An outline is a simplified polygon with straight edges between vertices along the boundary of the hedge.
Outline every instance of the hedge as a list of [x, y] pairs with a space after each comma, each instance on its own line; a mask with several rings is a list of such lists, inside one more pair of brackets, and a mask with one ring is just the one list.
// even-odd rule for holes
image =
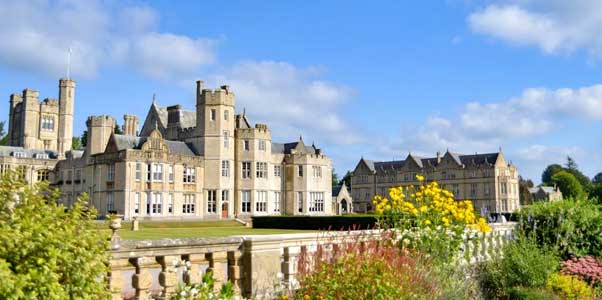
[[377, 223], [377, 219], [375, 216], [367, 215], [362, 215], [360, 216], [252, 216], [252, 222], [253, 228], [291, 229], [304, 230], [349, 230], [372, 229], [376, 227]]

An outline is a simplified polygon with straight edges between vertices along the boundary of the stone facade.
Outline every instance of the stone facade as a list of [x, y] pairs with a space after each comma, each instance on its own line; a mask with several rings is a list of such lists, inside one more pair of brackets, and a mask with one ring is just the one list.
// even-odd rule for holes
[[533, 197], [534, 201], [540, 201], [549, 202], [562, 201], [563, 197], [562, 193], [558, 187], [554, 186], [555, 187], [547, 186], [541, 186], [539, 187], [534, 187], [529, 189], [529, 191]]
[[[60, 98], [72, 104], [66, 108], [56, 107], [57, 131], [49, 143], [38, 127], [24, 126], [23, 120], [46, 118], [44, 102], [30, 112], [26, 109], [31, 101], [20, 101], [26, 104], [15, 105], [19, 97], [11, 95], [10, 141], [13, 147], [0, 147], [0, 163], [6, 162], [6, 169], [23, 169], [32, 184], [38, 177], [49, 182], [61, 191], [63, 204], [69, 206], [83, 193], [88, 193], [90, 202], [103, 216], [112, 213], [123, 214], [125, 218], [164, 219], [200, 218], [207, 219], [247, 218], [254, 215], [295, 214], [314, 215], [329, 215], [334, 213], [331, 198], [332, 161], [313, 145], [307, 147], [302, 139], [291, 143], [273, 143], [268, 125], [258, 124], [252, 126], [246, 115], [235, 113], [235, 95], [227, 85], [216, 89], [204, 89], [202, 80], [196, 83], [196, 111], [187, 111], [176, 105], [161, 108], [154, 99], [140, 131], [138, 131], [138, 117], [131, 115], [124, 115], [123, 134], [114, 134], [115, 119], [110, 116], [92, 116], [87, 119], [88, 141], [85, 149], [70, 150], [72, 134], [74, 82], [70, 80], [60, 80]], [[22, 98], [37, 99], [37, 94], [25, 89]], [[36, 174], [43, 171], [47, 173], [41, 177]], [[48, 145], [48, 150], [36, 150]]]
[[333, 187], [332, 196], [333, 206], [337, 215], [347, 214], [353, 212], [353, 200], [349, 190], [344, 182], [342, 185]]
[[456, 199], [463, 199], [472, 200], [476, 210], [489, 213], [506, 213], [516, 211], [519, 207], [518, 171], [514, 165], [506, 162], [501, 151], [496, 153], [465, 155], [447, 152], [442, 157], [439, 152], [435, 158], [425, 158], [409, 154], [405, 160], [377, 162], [361, 158], [352, 174], [351, 187], [355, 212], [366, 212], [373, 211], [372, 199], [376, 194], [388, 196], [388, 191], [390, 187], [417, 185], [416, 175], [424, 175], [427, 182], [435, 180], [443, 187], [454, 193]]

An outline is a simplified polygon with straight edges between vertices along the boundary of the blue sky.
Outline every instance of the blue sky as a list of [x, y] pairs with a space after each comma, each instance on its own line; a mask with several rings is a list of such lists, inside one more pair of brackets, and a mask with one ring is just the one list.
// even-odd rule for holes
[[6, 96], [5, 105], [0, 106], [0, 115], [8, 116], [8, 96], [27, 87], [38, 89], [42, 97], [57, 97], [57, 79], [66, 74], [66, 50], [72, 46], [72, 77], [77, 81], [75, 129], [81, 134], [87, 115], [110, 114], [122, 122], [123, 113], [134, 113], [144, 119], [154, 93], [160, 105], [181, 104], [186, 108], [194, 109], [194, 80], [203, 79], [209, 88], [228, 83], [237, 95], [237, 110], [245, 109], [253, 122], [269, 123], [275, 142], [295, 141], [301, 133], [307, 143], [313, 141], [331, 157], [339, 175], [353, 168], [361, 156], [376, 160], [403, 159], [409, 152], [433, 156], [437, 150], [467, 153], [496, 151], [501, 146], [507, 159], [515, 162], [523, 176], [539, 181], [541, 172], [550, 163], [563, 163], [568, 155], [574, 157], [587, 175], [592, 176], [602, 170], [602, 35], [602, 5], [599, 1], [513, 0], [382, 1], [370, 3], [363, 1], [213, 1], [41, 1], [0, 2], [0, 52], [0, 92]]

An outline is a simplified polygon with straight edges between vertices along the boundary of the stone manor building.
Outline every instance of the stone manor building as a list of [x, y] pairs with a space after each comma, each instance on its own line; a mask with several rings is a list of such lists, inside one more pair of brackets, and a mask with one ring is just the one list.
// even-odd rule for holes
[[405, 160], [393, 161], [373, 161], [362, 158], [352, 173], [351, 182], [351, 191], [354, 203], [354, 212], [366, 212], [373, 211], [372, 199], [376, 194], [387, 196], [390, 188], [400, 186], [419, 185], [415, 175], [424, 175], [427, 182], [435, 180], [444, 188], [452, 192], [457, 200], [471, 200], [476, 210], [483, 213], [508, 213], [517, 210], [520, 206], [519, 198], [518, 171], [515, 165], [506, 161], [501, 150], [496, 153], [466, 155], [454, 153], [447, 151], [443, 156], [438, 152], [436, 157], [429, 158], [416, 156], [410, 153]]
[[88, 139], [85, 149], [71, 150], [75, 81], [62, 78], [59, 83], [59, 100], [47, 99], [38, 103], [38, 92], [27, 89], [20, 95], [12, 94], [9, 124], [9, 146], [0, 146], [0, 172], [13, 169], [20, 171], [29, 183], [45, 180], [61, 191], [61, 201], [69, 207], [81, 193], [88, 193], [91, 206], [95, 206], [102, 216], [112, 213], [123, 214], [125, 219], [136, 217], [147, 219], [172, 219], [195, 218], [210, 219], [245, 218], [255, 215], [329, 215], [334, 213], [331, 182], [332, 162], [316, 145], [306, 145], [301, 137], [293, 143], [272, 143], [271, 132], [266, 124], [252, 124], [245, 114], [235, 114], [235, 95], [227, 85], [216, 89], [204, 89], [202, 80], [196, 83], [196, 111], [185, 110], [179, 105], [159, 106], [154, 99], [140, 131], [138, 117], [131, 115], [124, 115], [123, 134], [114, 134], [115, 118], [106, 115], [90, 116], [87, 120]]

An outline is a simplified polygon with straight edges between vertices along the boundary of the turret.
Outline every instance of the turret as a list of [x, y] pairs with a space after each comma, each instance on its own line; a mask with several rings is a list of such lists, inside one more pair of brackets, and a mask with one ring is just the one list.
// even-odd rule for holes
[[137, 136], [139, 121], [138, 117], [134, 115], [129, 115], [127, 114], [123, 116], [124, 120], [123, 131], [125, 135]]
[[92, 155], [104, 152], [108, 143], [110, 137], [114, 130], [115, 124], [116, 123], [115, 119], [110, 116], [106, 115], [102, 115], [100, 116], [92, 116], [88, 117], [86, 124], [88, 129], [88, 135], [87, 140], [86, 151], [87, 155]]
[[8, 136], [8, 141], [9, 145], [16, 146], [20, 145], [19, 137], [22, 130], [21, 123], [17, 121], [20, 120], [21, 116], [22, 116], [20, 111], [18, 116], [17, 113], [17, 106], [22, 105], [23, 101], [23, 95], [15, 93], [10, 96], [10, 106]]
[[23, 128], [23, 139], [21, 145], [26, 148], [38, 148], [39, 126], [39, 111], [40, 107], [39, 100], [39, 92], [31, 89], [25, 89], [23, 92], [23, 106], [24, 116], [21, 120], [21, 128]]
[[59, 103], [58, 150], [59, 156], [63, 156], [65, 152], [70, 151], [72, 147], [73, 129], [74, 102], [75, 86], [75, 81], [63, 78], [59, 80]]

